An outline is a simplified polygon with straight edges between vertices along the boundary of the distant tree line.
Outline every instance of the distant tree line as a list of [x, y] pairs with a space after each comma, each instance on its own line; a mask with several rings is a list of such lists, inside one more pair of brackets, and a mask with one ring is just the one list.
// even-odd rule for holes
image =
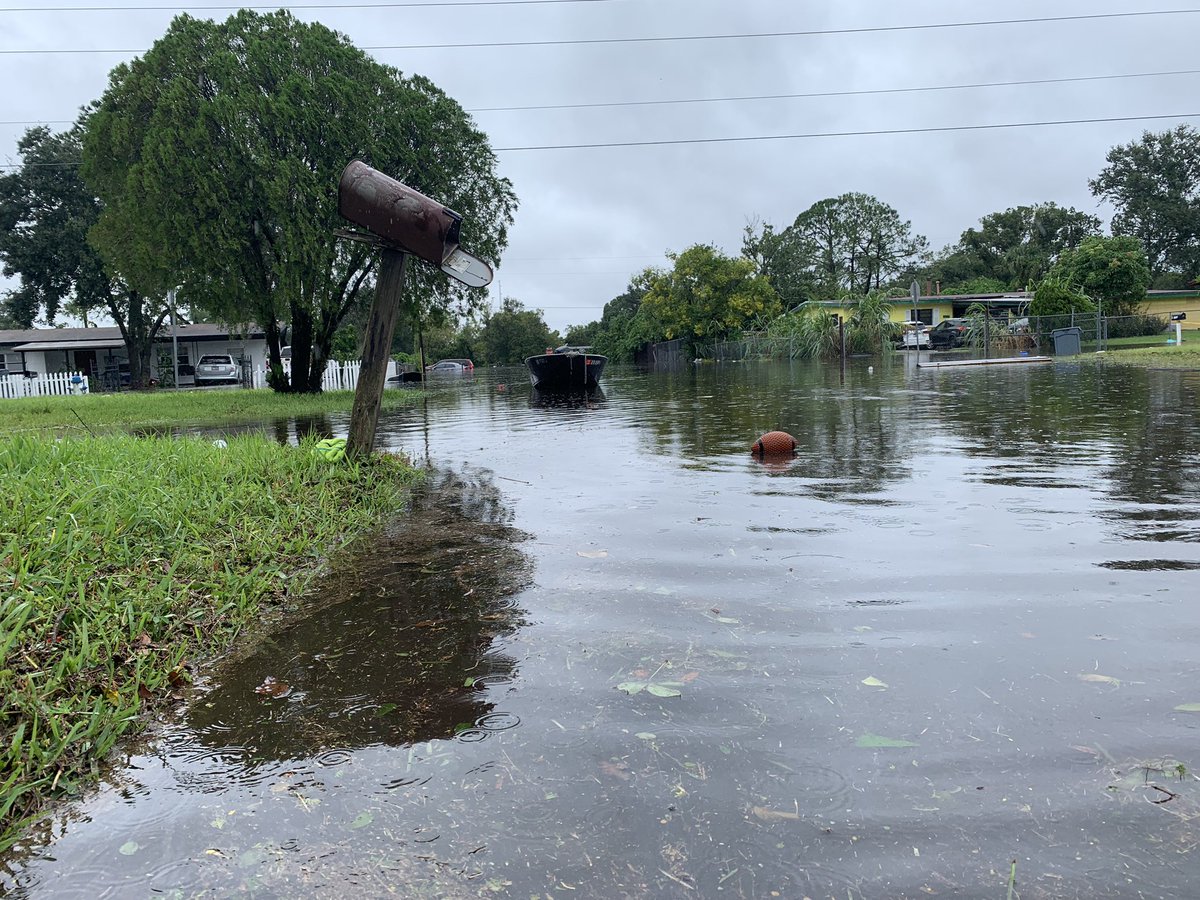
[[806, 345], [819, 349], [830, 341], [829, 317], [814, 310], [798, 316], [796, 310], [808, 301], [838, 301], [850, 312], [851, 343], [863, 351], [883, 346], [878, 319], [888, 317], [886, 296], [906, 296], [911, 281], [946, 295], [983, 294], [1019, 290], [1035, 291], [1030, 313], [1038, 316], [1102, 308], [1106, 315], [1136, 317], [1149, 288], [1180, 289], [1194, 285], [1200, 272], [1200, 131], [1185, 124], [1160, 134], [1147, 132], [1137, 141], [1110, 149], [1103, 171], [1088, 183], [1094, 195], [1115, 208], [1109, 237], [1096, 216], [1049, 202], [1010, 208], [985, 215], [953, 244], [935, 252], [896, 210], [876, 197], [854, 192], [816, 202], [783, 229], [758, 220], [746, 225], [739, 254], [734, 258], [707, 244], [669, 255], [672, 268], [650, 268], [632, 277], [626, 290], [606, 304], [599, 320], [568, 330], [567, 341], [590, 343], [615, 358], [629, 358], [644, 343], [678, 337], [720, 339], [750, 329], [801, 335]]

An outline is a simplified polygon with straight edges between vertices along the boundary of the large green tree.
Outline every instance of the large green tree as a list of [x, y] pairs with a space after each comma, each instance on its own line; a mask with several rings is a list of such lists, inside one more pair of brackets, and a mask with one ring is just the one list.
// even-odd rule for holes
[[[926, 238], [913, 232], [911, 222], [902, 219], [894, 208], [872, 196], [861, 193], [847, 193], [819, 201], [800, 214], [792, 225], [778, 236], [778, 253], [783, 259], [807, 268], [814, 295], [819, 299], [835, 299], [841, 291], [865, 295], [912, 271], [928, 247]], [[797, 273], [789, 273], [792, 283], [799, 283]]]
[[640, 310], [645, 311], [661, 326], [663, 336], [669, 339], [677, 337], [719, 339], [762, 320], [777, 315], [781, 310], [779, 297], [766, 277], [756, 272], [754, 263], [743, 257], [727, 257], [709, 244], [693, 246], [678, 254], [668, 254], [674, 264], [673, 270], [652, 276]]
[[632, 278], [625, 291], [605, 304], [593, 341], [595, 349], [611, 358], [628, 360], [633, 358], [638, 349], [647, 343], [661, 338], [661, 332], [648, 313], [642, 310], [642, 301], [649, 289], [649, 285], [660, 273], [653, 268], [645, 270]]
[[487, 362], [493, 364], [514, 364], [522, 362], [526, 357], [544, 352], [546, 348], [560, 344], [559, 335], [548, 328], [540, 310], [527, 309], [520, 301], [512, 298], [504, 298], [501, 309], [487, 317], [480, 336]]
[[961, 253], [968, 268], [973, 268], [973, 277], [987, 277], [1004, 283], [1007, 289], [1023, 290], [1034, 284], [1049, 271], [1062, 253], [1078, 245], [1086, 238], [1100, 233], [1101, 221], [1095, 216], [1049, 202], [1010, 208], [981, 217], [979, 228], [970, 228], [963, 232], [955, 251]]
[[[322, 24], [302, 23], [285, 11], [265, 15], [243, 10], [221, 23], [180, 15], [144, 57], [117, 67], [91, 121], [84, 149], [84, 174], [106, 204], [92, 237], [107, 259], [142, 291], [152, 294], [178, 284], [184, 299], [230, 322], [256, 321], [267, 331], [273, 386], [315, 392], [331, 351], [333, 334], [373, 275], [375, 252], [363, 244], [335, 239], [334, 229], [345, 226], [336, 209], [338, 174], [355, 157], [464, 214], [463, 238], [479, 256], [496, 260], [505, 244], [516, 202], [510, 183], [496, 175], [496, 159], [485, 137], [459, 105], [426, 79], [378, 63]], [[484, 292], [465, 290], [423, 264], [409, 267], [406, 300], [412, 319], [427, 321], [464, 312], [484, 301]], [[289, 383], [279, 362], [280, 323], [291, 324], [292, 375]]]
[[84, 316], [97, 309], [107, 314], [119, 326], [129, 359], [131, 386], [138, 388], [148, 384], [153, 342], [168, 312], [160, 294], [148, 294], [131, 287], [127, 280], [114, 276], [119, 270], [107, 265], [89, 242], [88, 233], [101, 216], [102, 204], [80, 179], [79, 166], [86, 116], [65, 132], [55, 133], [43, 125], [28, 129], [17, 145], [23, 162], [18, 170], [0, 177], [0, 257], [5, 275], [18, 278], [18, 287], [6, 293], [2, 302], [3, 318], [18, 328], [30, 328], [39, 321], [51, 326], [63, 312]]
[[1079, 247], [1064, 254], [1055, 271], [1099, 303], [1104, 314], [1114, 316], [1128, 316], [1136, 314], [1145, 301], [1151, 281], [1151, 274], [1145, 250], [1137, 238], [1127, 235], [1108, 237], [1089, 237]]
[[1190, 279], [1200, 274], [1200, 131], [1188, 125], [1180, 125], [1174, 129], [1159, 133], [1144, 132], [1140, 140], [1111, 148], [1106, 157], [1107, 165], [1089, 185], [1094, 195], [1113, 204], [1115, 212], [1112, 222], [1113, 234], [1136, 236], [1145, 248], [1152, 276], [1156, 278], [1175, 271]]
[[753, 221], [744, 226], [742, 256], [752, 261], [759, 273], [767, 277], [779, 296], [784, 307], [790, 309], [806, 301], [816, 293], [818, 282], [816, 271], [816, 248], [808, 235], [793, 228], [786, 228], [778, 232], [770, 223]]

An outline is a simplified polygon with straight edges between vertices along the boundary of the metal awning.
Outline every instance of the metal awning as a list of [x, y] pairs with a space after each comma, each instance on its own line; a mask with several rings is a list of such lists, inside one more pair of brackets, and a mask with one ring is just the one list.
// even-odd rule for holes
[[93, 350], [123, 348], [126, 344], [121, 340], [65, 341], [36, 341], [23, 344], [11, 348], [11, 352], [30, 352], [64, 350]]

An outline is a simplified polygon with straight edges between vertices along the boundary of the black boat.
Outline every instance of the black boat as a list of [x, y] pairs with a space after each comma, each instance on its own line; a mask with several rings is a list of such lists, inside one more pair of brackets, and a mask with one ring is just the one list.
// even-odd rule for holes
[[607, 360], [605, 356], [588, 352], [591, 347], [565, 345], [542, 354], [528, 357], [525, 362], [530, 374], [533, 386], [541, 390], [591, 389], [596, 387], [601, 377]]

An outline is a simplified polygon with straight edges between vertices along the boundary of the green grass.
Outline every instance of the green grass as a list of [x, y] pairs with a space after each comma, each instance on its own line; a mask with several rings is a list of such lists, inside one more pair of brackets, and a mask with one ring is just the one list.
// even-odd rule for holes
[[205, 440], [111, 436], [59, 440], [47, 435], [0, 436], [0, 727], [0, 850], [9, 845], [48, 799], [75, 794], [118, 738], [140, 727], [146, 710], [162, 707], [188, 675], [189, 663], [225, 647], [266, 608], [302, 590], [330, 552], [399, 509], [416, 472], [397, 456], [379, 456], [360, 464], [331, 464], [316, 456], [309, 444], [289, 448], [260, 437], [230, 438], [224, 450]]
[[[355, 394], [349, 391], [327, 392], [313, 395], [279, 394], [267, 389], [253, 390], [156, 392], [134, 392], [115, 394], [96, 394], [80, 397], [47, 397], [0, 401], [0, 431], [50, 430], [84, 432], [84, 423], [94, 431], [170, 426], [213, 425], [269, 420], [274, 418], [310, 416], [328, 412], [350, 411]], [[384, 408], [410, 403], [417, 393], [404, 390], [386, 390], [383, 396]]]
[[1163, 367], [1180, 368], [1200, 368], [1200, 338], [1188, 343], [1185, 338], [1185, 344], [1149, 348], [1131, 349], [1111, 349], [1104, 354], [1086, 353], [1078, 358], [1098, 363], [1130, 365], [1151, 368]]

